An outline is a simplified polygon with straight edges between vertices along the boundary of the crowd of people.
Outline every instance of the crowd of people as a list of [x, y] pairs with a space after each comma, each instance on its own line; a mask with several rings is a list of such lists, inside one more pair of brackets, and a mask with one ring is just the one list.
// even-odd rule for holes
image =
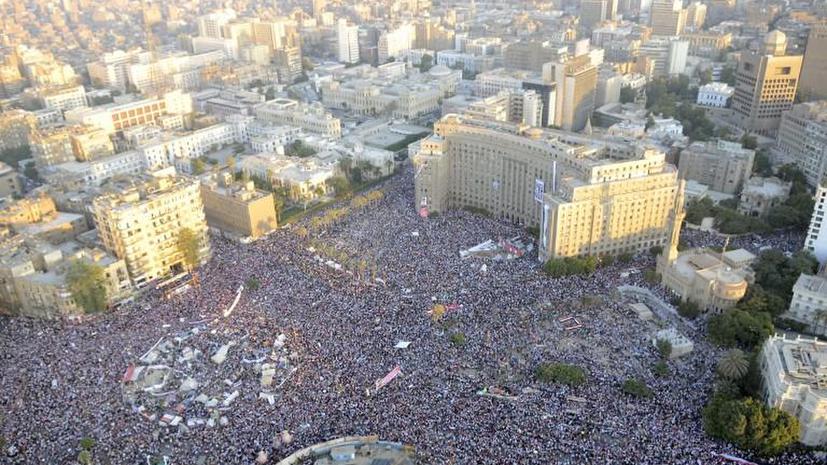
[[[214, 239], [212, 259], [198, 271], [200, 285], [168, 300], [151, 289], [126, 307], [79, 322], [53, 322], [0, 318], [0, 435], [5, 441], [0, 463], [39, 464], [74, 463], [81, 438], [92, 438], [94, 463], [118, 465], [145, 464], [166, 457], [171, 464], [251, 464], [265, 450], [272, 463], [298, 449], [339, 436], [369, 434], [415, 446], [418, 464], [719, 464], [716, 453], [750, 456], [704, 436], [700, 413], [713, 387], [718, 349], [706, 343], [701, 332], [689, 326], [678, 328], [695, 341], [695, 352], [669, 363], [670, 376], [657, 378], [651, 370], [660, 357], [651, 340], [656, 324], [638, 320], [615, 291], [621, 283], [653, 287], [628, 269], [653, 266], [653, 257], [645, 252], [629, 263], [601, 267], [592, 275], [551, 279], [543, 274], [535, 252], [514, 260], [461, 259], [458, 252], [483, 241], [526, 234], [515, 225], [458, 210], [422, 219], [414, 209], [411, 172], [383, 182], [384, 198], [376, 204], [356, 211], [322, 231], [310, 229], [308, 238], [291, 226], [248, 246]], [[227, 420], [210, 425], [162, 425], [150, 412], [183, 411], [191, 418], [209, 418], [212, 413], [183, 394], [173, 394], [150, 405], [138, 405], [123, 395], [123, 372], [162, 337], [183, 333], [207, 324], [201, 348], [206, 358], [217, 344], [244, 339], [246, 351], [230, 349], [227, 359], [212, 374], [190, 373], [201, 385], [192, 395], [208, 390], [216, 397], [237, 390], [242, 394], [218, 414]], [[259, 377], [244, 375], [249, 354], [269, 351], [279, 334], [285, 334], [296, 372], [277, 390], [274, 404], [259, 398]], [[587, 382], [577, 388], [539, 382], [533, 373], [544, 361], [574, 364], [586, 370]], [[371, 274], [334, 269], [307, 244], [321, 239], [350, 257], [368, 257], [376, 266]], [[621, 384], [630, 377], [642, 380], [655, 392], [652, 398], [635, 398], [621, 392]], [[789, 465], [817, 463], [814, 456], [788, 454], [765, 462]], [[377, 391], [374, 383], [398, 365], [402, 374]], [[791, 240], [754, 238], [755, 247], [788, 245]], [[721, 238], [692, 233], [693, 242], [722, 245]], [[583, 327], [568, 331], [559, 319], [575, 315]], [[439, 321], [427, 312], [437, 303], [449, 309]], [[239, 304], [229, 316], [223, 314], [246, 282]], [[480, 396], [477, 391], [490, 386], [509, 396]], [[394, 347], [401, 341], [411, 342], [405, 349]]]

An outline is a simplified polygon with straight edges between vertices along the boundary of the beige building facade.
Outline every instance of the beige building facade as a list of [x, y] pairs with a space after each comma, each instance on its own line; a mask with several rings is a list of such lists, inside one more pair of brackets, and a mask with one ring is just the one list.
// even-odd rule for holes
[[202, 262], [208, 258], [210, 253], [206, 221], [200, 189], [200, 182], [192, 178], [176, 176], [168, 172], [164, 172], [133, 179], [123, 185], [113, 184], [111, 192], [93, 200], [94, 219], [100, 238], [107, 249], [116, 256], [125, 261], [133, 282], [138, 285], [185, 269], [184, 259], [176, 244], [181, 230], [187, 228], [195, 234], [200, 244], [199, 254]]
[[748, 179], [752, 171], [755, 154], [755, 150], [743, 149], [742, 144], [720, 140], [705, 142], [695, 142], [681, 152], [679, 162], [679, 176], [683, 179], [696, 181], [709, 187], [711, 190], [728, 194], [737, 194]]
[[201, 191], [208, 226], [236, 235], [256, 239], [271, 232], [277, 228], [277, 216], [273, 194], [255, 189], [252, 180], [245, 183], [234, 182], [231, 173], [221, 173], [223, 174], [202, 180]]
[[[668, 217], [678, 192], [677, 170], [665, 163], [664, 154], [651, 150], [632, 150], [628, 152], [612, 152], [610, 145], [601, 145], [587, 137], [496, 122], [461, 118], [455, 115], [447, 115], [434, 125], [435, 134], [414, 147], [416, 206], [426, 213], [470, 207], [529, 226], [538, 226], [541, 234], [540, 259], [631, 252], [665, 244]], [[629, 159], [611, 159], [610, 156], [625, 156]]]
[[799, 80], [803, 56], [786, 56], [786, 37], [781, 31], [772, 31], [765, 37], [763, 50], [758, 53], [747, 53], [742, 56], [736, 72], [736, 85], [732, 100], [734, 123], [746, 131], [764, 136], [775, 137], [780, 124], [783, 112], [790, 110], [794, 103]]

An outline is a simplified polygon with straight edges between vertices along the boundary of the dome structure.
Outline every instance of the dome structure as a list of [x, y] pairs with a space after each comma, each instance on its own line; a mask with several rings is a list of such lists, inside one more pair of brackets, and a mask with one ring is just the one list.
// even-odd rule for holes
[[450, 75], [452, 72], [451, 68], [441, 64], [432, 67], [428, 72], [431, 76], [436, 77], [442, 77]]

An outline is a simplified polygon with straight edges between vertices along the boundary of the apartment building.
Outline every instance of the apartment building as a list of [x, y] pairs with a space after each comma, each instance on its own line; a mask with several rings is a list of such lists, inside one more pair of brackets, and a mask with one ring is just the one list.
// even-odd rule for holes
[[0, 162], [0, 198], [10, 197], [22, 194], [22, 183], [19, 175], [17, 171], [13, 169], [7, 164], [3, 162]]
[[813, 25], [810, 30], [803, 59], [801, 75], [801, 80], [799, 85], [802, 96], [807, 99], [823, 99], [827, 98], [827, 82], [824, 78], [827, 74], [827, 23], [823, 23]]
[[358, 26], [348, 26], [346, 18], [339, 18], [337, 25], [337, 33], [338, 61], [345, 63], [351, 64], [359, 62], [359, 33]]
[[92, 264], [101, 268], [103, 273], [107, 299], [111, 303], [124, 296], [132, 288], [124, 262], [99, 249], [83, 247], [73, 241], [55, 245], [23, 235], [16, 235], [0, 239], [0, 304], [14, 314], [35, 318], [52, 319], [76, 317], [84, 313], [84, 309], [76, 302], [66, 281], [66, 273], [72, 262], [77, 260]]
[[782, 113], [775, 148], [776, 152], [783, 156], [785, 162], [793, 163], [803, 171], [810, 186], [818, 186], [822, 184], [827, 170], [827, 101], [814, 101], [794, 105], [790, 110]]
[[598, 70], [591, 62], [588, 55], [582, 55], [564, 62], [554, 62], [544, 65], [543, 77], [545, 81], [550, 81], [556, 83], [556, 108], [554, 114], [554, 125], [569, 131], [581, 131], [585, 126], [587, 121], [594, 110], [598, 77]]
[[527, 129], [505, 123], [447, 115], [435, 124], [435, 134], [414, 147], [416, 206], [434, 213], [454, 208], [475, 207], [522, 224], [540, 226], [540, 259], [587, 255], [610, 254], [647, 249], [665, 243], [669, 216], [677, 195], [677, 170], [665, 163], [665, 154], [649, 150], [631, 150], [628, 146], [617, 152], [589, 137], [535, 128]]
[[754, 163], [755, 151], [743, 148], [742, 144], [721, 140], [716, 141], [694, 142], [681, 152], [678, 167], [678, 171], [680, 179], [693, 180], [708, 186], [711, 190], [728, 194], [737, 194], [750, 177]]
[[201, 247], [199, 253], [202, 262], [208, 258], [210, 253], [206, 221], [200, 191], [200, 182], [195, 179], [173, 175], [174, 171], [168, 170], [111, 184], [109, 192], [94, 199], [92, 206], [95, 223], [100, 239], [110, 253], [125, 261], [129, 274], [136, 285], [140, 285], [175, 272], [185, 270], [184, 258], [179, 249], [177, 243], [181, 230], [187, 228], [195, 234]]
[[802, 274], [798, 278], [793, 288], [793, 294], [788, 311], [783, 316], [806, 325], [808, 330], [812, 333], [824, 336], [827, 335], [827, 277], [816, 275]]
[[82, 85], [68, 85], [70, 86], [49, 87], [37, 88], [36, 95], [44, 109], [51, 109], [64, 111], [87, 106], [86, 91]]
[[32, 113], [21, 110], [12, 110], [0, 114], [0, 151], [11, 149], [16, 149], [28, 145], [31, 133], [37, 126], [37, 119]]

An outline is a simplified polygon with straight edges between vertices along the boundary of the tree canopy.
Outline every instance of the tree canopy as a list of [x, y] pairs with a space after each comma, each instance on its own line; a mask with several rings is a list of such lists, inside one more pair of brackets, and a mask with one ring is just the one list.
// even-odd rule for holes
[[189, 228], [183, 228], [178, 232], [177, 245], [178, 250], [182, 255], [182, 263], [186, 269], [191, 270], [195, 268], [200, 262], [200, 252], [201, 246], [198, 236]]
[[74, 260], [70, 264], [65, 276], [66, 282], [74, 300], [85, 312], [90, 313], [97, 312], [105, 310], [107, 303], [107, 289], [105, 285], [105, 278], [103, 269], [98, 265], [80, 260]]
[[715, 395], [703, 412], [704, 426], [707, 433], [711, 436], [727, 441], [745, 449], [749, 449], [766, 456], [778, 454], [790, 445], [796, 442], [799, 437], [799, 422], [795, 417], [775, 408], [768, 408], [761, 401], [752, 398], [734, 399], [720, 393]]
[[734, 308], [713, 316], [709, 319], [708, 330], [709, 338], [718, 345], [726, 347], [741, 347], [747, 349], [752, 349], [762, 342], [773, 333], [774, 329], [771, 317], [768, 313], [752, 313]]

